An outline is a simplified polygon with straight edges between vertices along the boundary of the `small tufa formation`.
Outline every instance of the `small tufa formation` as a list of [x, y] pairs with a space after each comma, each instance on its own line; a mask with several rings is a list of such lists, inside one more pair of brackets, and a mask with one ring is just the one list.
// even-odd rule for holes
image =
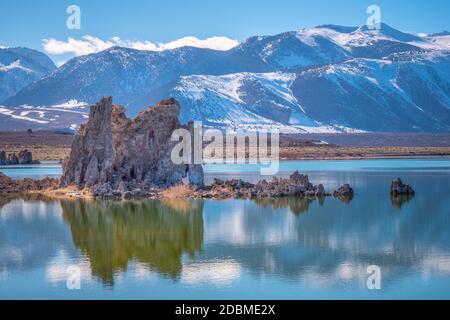
[[198, 186], [203, 186], [203, 170], [201, 165], [179, 164], [174, 164], [171, 159], [171, 153], [174, 146], [177, 142], [172, 142], [171, 137], [174, 130], [182, 128], [193, 131], [192, 122], [185, 126], [181, 126], [178, 120], [180, 106], [175, 99], [164, 100], [140, 113], [133, 119], [127, 118], [123, 107], [112, 104], [112, 97], [106, 97], [90, 108], [90, 114], [88, 123], [81, 126], [78, 134], [74, 139], [70, 156], [63, 164], [63, 175], [61, 179], [61, 187], [76, 185], [79, 189], [87, 188], [94, 191], [94, 195], [99, 197], [125, 193], [150, 187], [169, 187], [183, 182]]
[[270, 198], [293, 197], [324, 197], [330, 195], [325, 192], [323, 185], [315, 186], [309, 182], [309, 179], [307, 175], [303, 175], [296, 171], [287, 179], [274, 177], [271, 181], [261, 180], [256, 185], [236, 179], [225, 181], [218, 179], [214, 179], [209, 190], [202, 192], [202, 197], [207, 198]]
[[8, 155], [7, 156], [5, 151], [0, 151], [0, 165], [29, 165], [38, 163], [37, 161], [33, 161], [33, 157], [31, 152], [26, 149], [21, 151], [18, 154], [14, 153]]
[[339, 188], [335, 191], [333, 193], [333, 197], [337, 198], [346, 202], [347, 202], [353, 199], [354, 193], [354, 192], [350, 185], [349, 184], [345, 184]]
[[270, 182], [263, 180], [257, 183], [255, 187], [256, 195], [258, 198], [269, 197], [302, 197], [315, 196], [322, 197], [327, 195], [322, 184], [315, 186], [309, 182], [309, 179], [307, 175], [303, 175], [296, 171], [287, 179], [274, 177]]
[[22, 194], [31, 192], [35, 191], [56, 190], [59, 186], [59, 180], [51, 178], [45, 178], [41, 180], [36, 180], [28, 178], [23, 179], [19, 180], [15, 180], [11, 178], [0, 172], [0, 194]]
[[391, 187], [390, 192], [393, 197], [402, 196], [404, 195], [409, 196], [414, 196], [415, 192], [412, 187], [406, 184], [404, 184], [400, 178], [396, 178], [398, 179], [393, 180], [391, 184]]

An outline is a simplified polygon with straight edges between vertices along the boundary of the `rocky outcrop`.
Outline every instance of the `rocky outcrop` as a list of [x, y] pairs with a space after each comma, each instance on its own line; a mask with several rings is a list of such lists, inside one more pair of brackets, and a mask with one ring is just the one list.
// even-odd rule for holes
[[330, 196], [326, 192], [323, 185], [320, 184], [316, 186], [309, 182], [309, 179], [307, 175], [303, 175], [296, 171], [288, 178], [279, 178], [275, 177], [270, 181], [262, 180], [255, 184], [248, 183], [241, 180], [232, 180], [224, 181], [216, 178], [209, 187], [204, 190], [199, 191], [202, 198], [270, 198], [293, 197], [297, 197], [301, 198], [306, 197], [321, 197]]
[[29, 165], [39, 163], [38, 161], [33, 161], [33, 157], [31, 152], [26, 149], [19, 152], [18, 155], [16, 153], [12, 153], [8, 155], [7, 155], [5, 151], [0, 151], [0, 165]]
[[404, 195], [409, 196], [414, 196], [415, 192], [412, 187], [406, 184], [404, 184], [400, 178], [398, 178], [392, 181], [390, 191], [391, 195], [395, 197]]
[[57, 179], [47, 178], [38, 180], [27, 178], [19, 180], [15, 180], [11, 178], [0, 172], [0, 194], [16, 194], [27, 193], [37, 191], [52, 190], [56, 190], [59, 186], [59, 180]]
[[93, 190], [97, 195], [118, 193], [125, 194], [137, 189], [143, 190], [150, 187], [167, 187], [184, 182], [198, 186], [203, 186], [203, 170], [201, 165], [179, 164], [174, 164], [171, 158], [172, 149], [177, 142], [172, 142], [171, 138], [173, 131], [182, 127], [193, 132], [193, 127], [191, 123], [186, 126], [181, 126], [178, 120], [180, 106], [175, 99], [164, 100], [140, 113], [133, 119], [128, 119], [125, 114], [125, 109], [120, 106], [112, 105], [112, 97], [108, 97], [91, 107], [88, 123], [80, 127], [79, 133], [74, 139], [70, 156], [63, 164], [63, 175], [61, 179], [61, 187], [76, 185], [79, 189], [87, 188]]
[[349, 184], [345, 184], [333, 192], [333, 197], [340, 199], [346, 202], [352, 200], [354, 195], [354, 191], [353, 190]]

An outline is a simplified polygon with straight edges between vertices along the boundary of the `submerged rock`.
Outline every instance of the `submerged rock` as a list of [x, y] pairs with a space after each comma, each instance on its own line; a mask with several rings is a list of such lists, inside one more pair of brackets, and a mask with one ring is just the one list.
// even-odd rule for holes
[[398, 179], [393, 180], [391, 184], [391, 187], [390, 191], [392, 196], [398, 196], [402, 195], [413, 196], [415, 195], [415, 192], [412, 187], [406, 184], [404, 184], [400, 178], [396, 178]]
[[130, 190], [152, 186], [167, 187], [186, 181], [191, 185], [203, 186], [203, 170], [201, 165], [175, 164], [171, 159], [171, 153], [174, 146], [177, 142], [172, 142], [171, 137], [174, 130], [182, 128], [193, 131], [192, 122], [186, 126], [181, 126], [178, 120], [180, 107], [176, 100], [172, 99], [162, 101], [155, 106], [140, 113], [133, 119], [128, 119], [125, 114], [125, 109], [120, 106], [112, 105], [112, 97], [108, 97], [91, 107], [88, 123], [80, 127], [79, 133], [74, 139], [70, 156], [63, 164], [63, 175], [61, 179], [61, 186], [76, 185], [79, 189], [88, 188], [95, 189], [96, 194], [108, 197], [114, 196], [116, 191], [125, 194]]

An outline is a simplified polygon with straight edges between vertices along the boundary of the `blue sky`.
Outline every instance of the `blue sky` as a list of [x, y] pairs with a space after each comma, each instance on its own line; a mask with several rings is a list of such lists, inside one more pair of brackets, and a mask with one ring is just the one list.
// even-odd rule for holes
[[[66, 40], [70, 37], [76, 39], [89, 35], [106, 40], [116, 37], [132, 41], [137, 40], [142, 41], [147, 40], [157, 43], [169, 41], [187, 36], [193, 36], [203, 39], [214, 36], [224, 36], [241, 41], [252, 35], [274, 34], [285, 31], [325, 24], [358, 25], [365, 24], [367, 18], [366, 9], [371, 3], [380, 6], [382, 13], [382, 21], [404, 31], [431, 33], [450, 29], [450, 0], [370, 0], [315, 0], [311, 1], [301, 0], [280, 0], [276, 1], [256, 0], [146, 0], [111, 1], [95, 0], [86, 1], [82, 0], [42, 0], [38, 1], [26, 0], [1, 0], [0, 5], [0, 45], [15, 46], [24, 46], [43, 50], [42, 39]], [[65, 9], [73, 3], [81, 8], [81, 30], [70, 30], [66, 28], [66, 20], [68, 16]], [[70, 55], [62, 55], [54, 60], [66, 58]]]

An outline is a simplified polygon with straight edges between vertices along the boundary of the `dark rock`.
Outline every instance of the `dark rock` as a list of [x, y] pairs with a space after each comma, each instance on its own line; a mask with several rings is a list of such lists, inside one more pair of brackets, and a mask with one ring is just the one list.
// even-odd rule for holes
[[393, 180], [391, 184], [391, 188], [390, 191], [392, 196], [408, 195], [413, 196], [415, 195], [415, 192], [412, 187], [406, 184], [404, 184], [400, 178], [396, 178], [398, 179]]
[[342, 186], [335, 191], [334, 190], [333, 196], [342, 200], [350, 200], [352, 199], [354, 195], [354, 191], [353, 190], [349, 184], [346, 184]]
[[18, 164], [25, 165], [29, 165], [33, 164], [33, 157], [31, 152], [25, 149], [25, 150], [20, 151], [18, 155]]
[[271, 181], [261, 180], [255, 185], [244, 181], [235, 179], [226, 181], [219, 179], [214, 179], [211, 185], [211, 189], [205, 192], [200, 196], [210, 198], [227, 198], [231, 197], [238, 198], [269, 198], [292, 197], [323, 197], [328, 195], [325, 190], [323, 185], [314, 186], [309, 180], [308, 175], [303, 175], [296, 171], [288, 179], [273, 177]]
[[32, 154], [31, 152], [25, 149], [25, 150], [20, 151], [18, 155], [14, 153], [7, 155], [5, 151], [1, 151], [0, 154], [0, 165], [26, 165], [36, 163], [33, 159]]
[[[142, 184], [146, 186], [172, 186], [186, 181], [193, 185], [203, 186], [203, 170], [201, 165], [174, 164], [171, 158], [171, 152], [176, 143], [171, 141], [171, 137], [174, 130], [182, 128], [193, 131], [192, 123], [182, 127], [177, 119], [181, 108], [175, 99], [171, 99], [162, 101], [154, 107], [149, 108], [141, 113], [134, 119], [127, 119], [124, 108], [112, 104], [112, 98], [108, 97], [91, 107], [88, 123], [80, 127], [79, 133], [74, 139], [70, 156], [63, 164], [63, 175], [61, 181], [61, 186], [75, 185], [81, 188], [92, 188], [100, 195], [111, 196], [111, 190], [116, 190], [120, 187], [119, 193], [127, 192], [124, 187], [127, 183]], [[109, 188], [104, 188], [105, 184], [109, 184]]]
[[19, 164], [18, 158], [16, 154], [14, 153], [10, 154], [8, 156], [7, 164], [10, 165], [15, 165]]
[[4, 151], [0, 151], [0, 165], [7, 165], [7, 159], [6, 152]]

